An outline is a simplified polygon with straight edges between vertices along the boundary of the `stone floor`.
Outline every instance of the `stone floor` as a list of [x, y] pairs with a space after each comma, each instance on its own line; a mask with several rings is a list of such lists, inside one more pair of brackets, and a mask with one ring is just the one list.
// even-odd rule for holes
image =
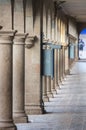
[[50, 102], [46, 102], [44, 103], [47, 114], [41, 115], [29, 115], [28, 117], [31, 122], [32, 123], [24, 124], [16, 124], [18, 130], [86, 130], [86, 63], [84, 60], [83, 62], [79, 61], [81, 62], [76, 62], [76, 63], [72, 69], [70, 75], [67, 76], [65, 81], [63, 81], [63, 85], [61, 85], [61, 89], [56, 91], [58, 91], [58, 94], [53, 96], [55, 97], [54, 98], [50, 98]]

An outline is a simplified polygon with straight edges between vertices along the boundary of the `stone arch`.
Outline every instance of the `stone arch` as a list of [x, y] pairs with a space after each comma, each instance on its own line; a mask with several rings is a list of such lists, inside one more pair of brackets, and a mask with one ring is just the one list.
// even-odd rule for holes
[[78, 35], [79, 35], [81, 31], [85, 28], [86, 28], [86, 23], [78, 23], [77, 26], [78, 31]]
[[82, 59], [86, 59], [86, 26], [82, 26], [82, 30], [80, 30], [79, 35], [79, 40], [78, 44], [79, 50], [79, 58]]

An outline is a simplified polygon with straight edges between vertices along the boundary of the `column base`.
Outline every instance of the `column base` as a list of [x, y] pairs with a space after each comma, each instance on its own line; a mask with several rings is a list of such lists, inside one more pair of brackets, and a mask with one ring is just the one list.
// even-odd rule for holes
[[58, 85], [58, 89], [61, 89], [62, 84], [63, 83], [59, 81]]
[[43, 114], [44, 110], [44, 108], [42, 108], [39, 106], [34, 106], [36, 105], [30, 106], [31, 105], [26, 105], [25, 108], [26, 114], [29, 115], [38, 115], [36, 114], [40, 115], [38, 114]]
[[59, 88], [60, 90], [60, 84], [58, 84], [58, 86], [56, 90], [58, 91]]
[[61, 88], [62, 82], [63, 81], [59, 80], [59, 88]]
[[64, 73], [62, 78], [64, 81], [65, 75]]
[[57, 94], [57, 91], [54, 89], [52, 89], [53, 96], [55, 94]]
[[0, 127], [0, 130], [17, 130], [16, 127], [16, 126], [12, 127]]
[[26, 116], [24, 117], [14, 117], [14, 123], [28, 123], [28, 117]]
[[49, 102], [49, 97], [47, 96], [43, 96], [43, 101], [45, 102]]
[[49, 91], [47, 94], [48, 98], [53, 98], [53, 93], [49, 93]]
[[65, 71], [65, 75], [69, 75], [70, 74], [70, 70], [69, 69]]
[[60, 82], [61, 80], [61, 85], [63, 81], [63, 78], [62, 76]]

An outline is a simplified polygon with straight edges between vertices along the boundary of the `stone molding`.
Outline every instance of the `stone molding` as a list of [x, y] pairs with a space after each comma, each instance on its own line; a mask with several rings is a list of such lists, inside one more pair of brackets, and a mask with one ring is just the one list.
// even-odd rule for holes
[[0, 44], [12, 44], [13, 43], [13, 39], [16, 32], [17, 31], [12, 30], [10, 31], [0, 31]]
[[28, 48], [28, 49], [33, 47], [36, 41], [36, 38], [38, 37], [34, 36], [27, 36], [25, 43], [27, 45], [24, 47]]
[[43, 43], [49, 42], [49, 39], [43, 39]]
[[16, 36], [14, 38], [13, 42], [14, 40], [14, 45], [24, 45], [25, 43], [26, 38], [28, 34], [22, 33], [18, 33], [14, 35]]

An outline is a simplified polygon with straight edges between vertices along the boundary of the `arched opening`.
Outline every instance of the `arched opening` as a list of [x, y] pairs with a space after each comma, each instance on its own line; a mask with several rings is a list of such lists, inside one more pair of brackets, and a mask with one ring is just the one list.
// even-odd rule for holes
[[84, 29], [80, 32], [79, 39], [79, 59], [86, 59], [86, 28]]

